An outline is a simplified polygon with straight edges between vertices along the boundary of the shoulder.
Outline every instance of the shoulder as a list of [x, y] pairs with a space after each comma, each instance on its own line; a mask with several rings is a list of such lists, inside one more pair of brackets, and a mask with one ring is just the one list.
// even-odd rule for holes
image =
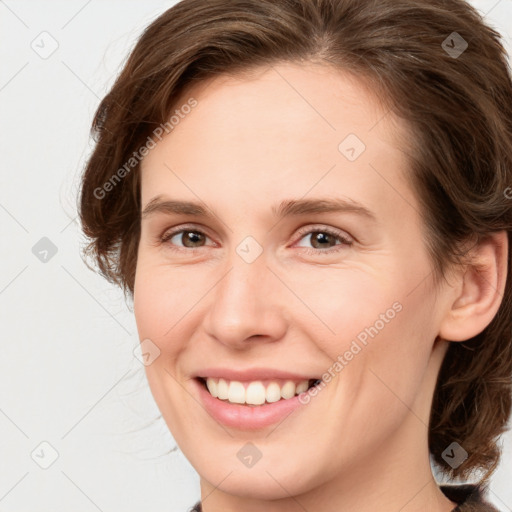
[[458, 504], [458, 507], [452, 512], [500, 512], [495, 506], [488, 502], [486, 497], [487, 491], [486, 487], [476, 484], [461, 484], [457, 485], [451, 484], [440, 485], [441, 491], [452, 501]]

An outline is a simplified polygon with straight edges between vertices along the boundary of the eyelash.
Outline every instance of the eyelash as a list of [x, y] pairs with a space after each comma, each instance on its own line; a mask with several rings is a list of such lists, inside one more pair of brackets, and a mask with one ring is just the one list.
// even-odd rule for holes
[[[319, 227], [299, 230], [297, 242], [309, 234], [316, 233], [325, 233], [334, 236], [340, 243], [326, 250], [311, 248], [302, 248], [305, 253], [309, 255], [328, 254], [336, 253], [343, 249], [344, 246], [350, 247], [353, 242], [339, 231], [326, 227], [323, 226]], [[203, 248], [203, 247], [192, 248], [178, 247], [166, 243], [177, 234], [185, 232], [195, 232], [208, 237], [205, 233], [192, 226], [185, 226], [178, 229], [167, 232], [166, 231], [160, 239], [161, 243], [167, 244], [169, 248], [174, 251], [185, 251], [194, 253], [194, 252]]]

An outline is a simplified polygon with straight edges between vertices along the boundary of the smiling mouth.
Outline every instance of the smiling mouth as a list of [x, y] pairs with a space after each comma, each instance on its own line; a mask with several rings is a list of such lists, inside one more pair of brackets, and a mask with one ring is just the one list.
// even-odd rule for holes
[[299, 381], [287, 380], [272, 380], [243, 382], [218, 378], [213, 378], [195, 377], [209, 393], [215, 398], [227, 403], [252, 406], [259, 406], [289, 399], [307, 391], [321, 382], [321, 379], [312, 379]]

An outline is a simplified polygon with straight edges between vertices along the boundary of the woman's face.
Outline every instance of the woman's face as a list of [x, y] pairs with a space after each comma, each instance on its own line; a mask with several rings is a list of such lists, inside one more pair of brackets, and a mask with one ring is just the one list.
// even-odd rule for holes
[[[223, 76], [190, 88], [178, 101], [179, 123], [144, 158], [141, 175], [142, 220], [135, 283], [134, 306], [139, 335], [149, 352], [146, 370], [152, 393], [177, 444], [202, 478], [219, 492], [273, 499], [310, 492], [338, 479], [338, 488], [373, 475], [395, 474], [398, 467], [409, 473], [428, 461], [427, 426], [435, 380], [447, 343], [434, 343], [447, 301], [443, 289], [435, 295], [417, 200], [407, 182], [408, 164], [394, 137], [403, 129], [356, 83], [340, 72], [317, 65], [280, 64], [239, 79]], [[231, 401], [266, 401], [264, 405], [237, 404], [211, 396], [197, 377], [225, 378], [216, 391], [229, 394]], [[312, 379], [322, 379], [317, 389], [293, 398], [280, 398], [303, 390], [292, 385]], [[177, 208], [167, 201], [194, 203], [197, 209]], [[179, 109], [192, 97], [195, 107]]]

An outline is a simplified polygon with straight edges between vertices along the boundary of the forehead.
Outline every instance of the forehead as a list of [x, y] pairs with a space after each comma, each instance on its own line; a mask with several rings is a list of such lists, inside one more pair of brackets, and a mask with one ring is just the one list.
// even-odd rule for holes
[[406, 130], [360, 81], [348, 74], [317, 64], [304, 65], [280, 64], [254, 70], [239, 76], [221, 76], [195, 84], [185, 90], [175, 104], [177, 111], [192, 98], [198, 103], [191, 109], [183, 110], [172, 130], [142, 161], [142, 197], [144, 206], [155, 194], [166, 192], [189, 198], [200, 193], [222, 204], [230, 193], [237, 207], [244, 205], [236, 200], [237, 195], [256, 203], [266, 198], [273, 203], [284, 197], [302, 197], [307, 194], [365, 199], [369, 202], [390, 200], [400, 209], [409, 208], [414, 200], [404, 178], [408, 163], [399, 146]]

